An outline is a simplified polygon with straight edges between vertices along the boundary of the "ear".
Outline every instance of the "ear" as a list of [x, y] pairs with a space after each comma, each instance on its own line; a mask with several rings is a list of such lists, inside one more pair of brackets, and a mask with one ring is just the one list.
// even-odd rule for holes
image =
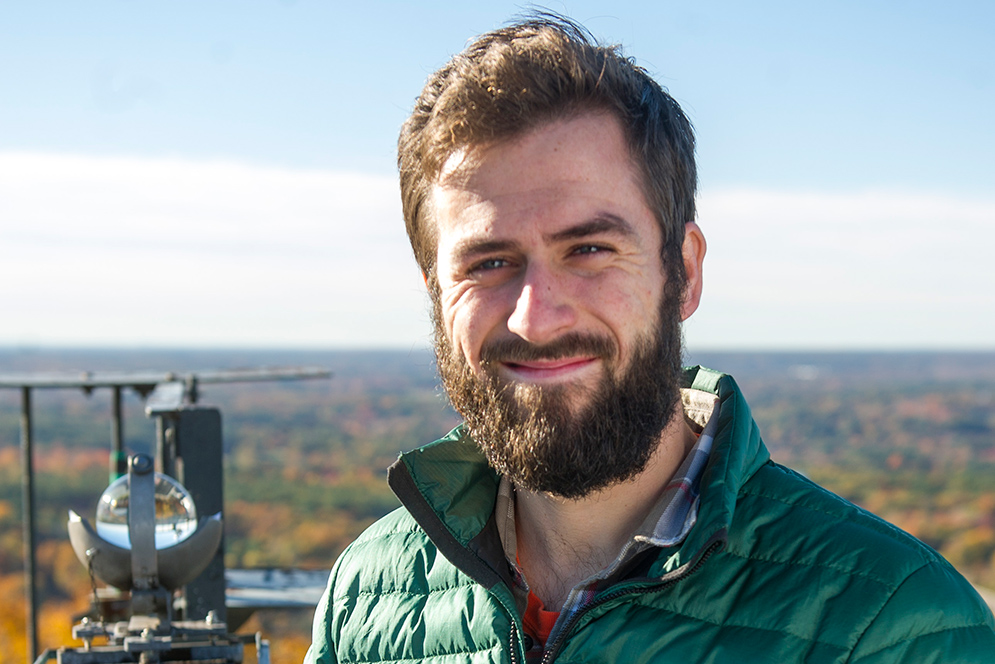
[[682, 252], [686, 277], [686, 285], [684, 299], [681, 306], [681, 318], [686, 321], [697, 309], [700, 301], [702, 290], [702, 268], [707, 246], [703, 233], [696, 222], [688, 222], [685, 226], [685, 235], [682, 247]]

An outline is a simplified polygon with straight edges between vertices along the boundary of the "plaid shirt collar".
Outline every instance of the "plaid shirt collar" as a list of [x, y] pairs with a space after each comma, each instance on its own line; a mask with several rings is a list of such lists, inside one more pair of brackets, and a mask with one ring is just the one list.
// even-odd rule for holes
[[[653, 547], [670, 547], [682, 542], [696, 522], [700, 479], [710, 454], [713, 438], [718, 425], [719, 401], [717, 396], [699, 390], [681, 389], [681, 395], [687, 424], [699, 435], [698, 440], [671, 479], [660, 498], [643, 522], [610, 565], [575, 586], [560, 610], [560, 616], [550, 636], [550, 642], [554, 641], [559, 631], [572, 615], [584, 608], [599, 591], [613, 584], [620, 571], [638, 554]], [[515, 582], [514, 593], [520, 615], [524, 614], [529, 588], [523, 573], [517, 562], [517, 542], [515, 524], [515, 502], [513, 485], [502, 476], [495, 506], [496, 523], [506, 558], [512, 571]], [[529, 652], [530, 659], [537, 653]]]

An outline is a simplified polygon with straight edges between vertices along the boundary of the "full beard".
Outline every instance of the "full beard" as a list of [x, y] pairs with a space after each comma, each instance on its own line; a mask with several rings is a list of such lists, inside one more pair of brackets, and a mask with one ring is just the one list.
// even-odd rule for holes
[[[675, 415], [680, 397], [682, 348], [681, 337], [680, 294], [666, 287], [655, 328], [639, 341], [626, 367], [618, 368], [619, 347], [611, 338], [578, 334], [567, 335], [540, 347], [515, 337], [484, 345], [481, 351], [481, 373], [474, 373], [461, 352], [455, 351], [441, 324], [438, 304], [434, 311], [436, 353], [439, 371], [452, 405], [464, 419], [468, 431], [495, 470], [508, 478], [519, 489], [553, 494], [569, 499], [577, 499], [633, 478], [642, 471], [659, 444], [661, 432]], [[590, 394], [578, 394], [578, 385], [541, 386], [502, 380], [498, 372], [499, 363], [559, 358], [580, 355], [600, 358], [605, 373]], [[588, 404], [579, 410], [571, 405], [586, 395]]]

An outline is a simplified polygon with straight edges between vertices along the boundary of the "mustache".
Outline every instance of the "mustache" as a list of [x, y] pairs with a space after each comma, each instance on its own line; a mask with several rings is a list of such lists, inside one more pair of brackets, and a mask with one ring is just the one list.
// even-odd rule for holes
[[519, 337], [512, 337], [493, 341], [486, 344], [481, 348], [481, 364], [504, 362], [524, 362], [542, 360], [554, 360], [577, 355], [589, 355], [605, 359], [611, 359], [617, 355], [617, 346], [613, 339], [606, 337], [577, 333], [571, 333], [545, 344], [533, 344]]

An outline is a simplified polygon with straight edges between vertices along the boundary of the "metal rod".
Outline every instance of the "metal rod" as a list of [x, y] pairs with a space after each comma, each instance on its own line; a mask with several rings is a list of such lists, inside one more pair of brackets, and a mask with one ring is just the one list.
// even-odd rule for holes
[[113, 385], [112, 409], [113, 413], [112, 420], [112, 449], [110, 461], [110, 482], [114, 481], [127, 473], [128, 462], [123, 449], [123, 438], [122, 385]]
[[[128, 476], [129, 489], [128, 528], [132, 554], [131, 559], [133, 591], [152, 591], [158, 584], [158, 564], [155, 543], [156, 518], [153, 461], [148, 455], [136, 455], [130, 460]], [[155, 607], [146, 605], [144, 613]]]
[[21, 433], [22, 463], [23, 468], [22, 483], [23, 531], [25, 570], [25, 591], [27, 607], [26, 632], [27, 662], [31, 664], [36, 658], [38, 645], [37, 640], [37, 609], [35, 541], [34, 477], [32, 451], [31, 388], [24, 385], [22, 389]]

